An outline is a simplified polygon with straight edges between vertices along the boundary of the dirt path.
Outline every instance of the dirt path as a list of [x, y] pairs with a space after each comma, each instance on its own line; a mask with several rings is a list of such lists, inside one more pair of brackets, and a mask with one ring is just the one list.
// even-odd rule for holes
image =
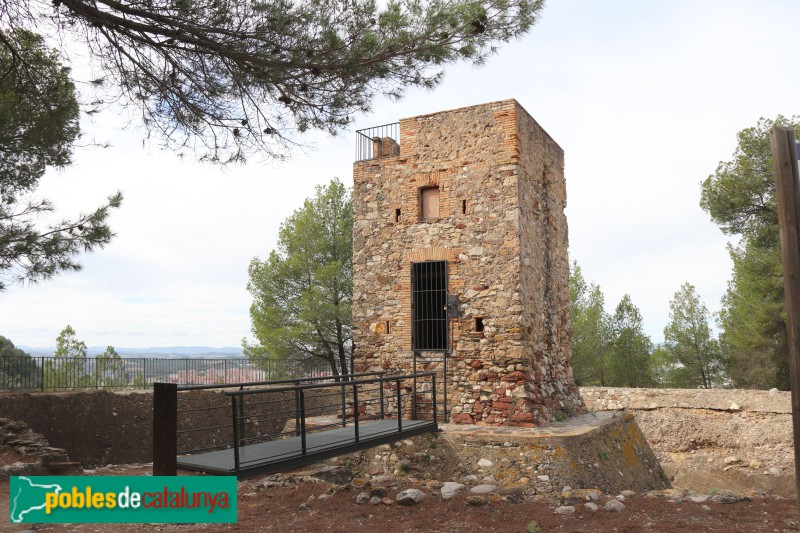
[[[415, 485], [426, 493], [421, 503], [411, 507], [356, 502], [357, 491], [322, 482], [314, 482], [297, 475], [264, 484], [265, 477], [239, 483], [238, 506], [238, 523], [230, 525], [113, 525], [91, 524], [36, 525], [34, 530], [46, 532], [89, 532], [116, 533], [140, 531], [165, 532], [210, 531], [260, 531], [269, 532], [416, 533], [502, 532], [523, 533], [534, 520], [542, 532], [657, 532], [672, 533], [715, 532], [771, 532], [797, 531], [797, 509], [795, 500], [770, 497], [754, 497], [749, 501], [727, 504], [710, 501], [695, 502], [685, 498], [681, 501], [664, 497], [632, 496], [624, 499], [625, 510], [614, 513], [603, 511], [602, 507], [609, 497], [602, 496], [597, 500], [600, 510], [592, 511], [578, 502], [574, 514], [556, 515], [553, 505], [543, 501], [511, 502], [494, 495], [487, 497], [485, 506], [472, 506], [467, 501], [468, 494], [462, 493], [445, 502], [432, 486]], [[31, 525], [9, 525], [9, 484], [0, 480], [0, 531], [20, 532], [32, 529]], [[95, 471], [100, 475], [149, 475], [149, 467], [119, 467]], [[415, 487], [412, 482], [398, 480], [388, 486], [388, 496], [393, 498], [400, 490]]]

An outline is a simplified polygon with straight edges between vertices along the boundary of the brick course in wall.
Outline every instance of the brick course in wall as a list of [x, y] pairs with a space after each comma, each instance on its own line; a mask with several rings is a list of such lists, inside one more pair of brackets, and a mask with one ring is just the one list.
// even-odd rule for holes
[[[400, 146], [373, 159], [354, 163], [354, 300], [353, 309], [356, 371], [377, 370], [409, 371], [412, 367], [411, 332], [411, 263], [444, 259], [448, 264], [448, 292], [460, 297], [459, 317], [451, 322], [453, 341], [448, 361], [448, 401], [452, 422], [485, 425], [537, 426], [551, 421], [558, 416], [583, 411], [583, 404], [571, 374], [566, 206], [566, 192], [563, 169], [563, 151], [514, 99], [400, 120]], [[421, 189], [439, 187], [439, 218], [423, 219], [421, 211]], [[422, 369], [438, 368], [438, 363], [423, 364]], [[482, 319], [483, 331], [478, 331], [477, 318]]]

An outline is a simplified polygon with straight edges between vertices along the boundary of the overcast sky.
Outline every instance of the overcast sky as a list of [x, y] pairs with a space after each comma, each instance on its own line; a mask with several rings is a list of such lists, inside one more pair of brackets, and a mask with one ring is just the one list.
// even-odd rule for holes
[[400, 118], [515, 97], [565, 150], [570, 254], [580, 264], [587, 279], [601, 285], [609, 312], [626, 292], [643, 313], [646, 330], [655, 343], [662, 341], [670, 299], [684, 281], [693, 282], [711, 311], [717, 311], [732, 270], [724, 236], [699, 207], [699, 183], [735, 151], [737, 131], [756, 124], [759, 117], [800, 114], [800, 72], [792, 48], [800, 15], [800, 1], [639, 1], [549, 0], [540, 21], [525, 38], [505, 46], [480, 69], [461, 64], [449, 70], [442, 86], [431, 92], [410, 90], [400, 102], [377, 99], [372, 114], [357, 117], [354, 129], [333, 138], [317, 134], [305, 137], [315, 148], [282, 165], [255, 163], [227, 170], [183, 160], [143, 141], [144, 131], [124, 127], [128, 114], [107, 112], [81, 124], [88, 138], [111, 141], [112, 148], [78, 148], [72, 167], [47, 173], [37, 193], [53, 200], [64, 217], [95, 208], [105, 197], [120, 189], [126, 199], [110, 220], [117, 237], [106, 249], [81, 257], [85, 269], [31, 286], [13, 286], [0, 295], [0, 333], [19, 345], [52, 346], [60, 330], [69, 323], [87, 344], [138, 347], [185, 345], [238, 346], [249, 333], [247, 265], [254, 256], [265, 257], [274, 246], [279, 224], [322, 184], [334, 177], [351, 184], [356, 129], [393, 122]]

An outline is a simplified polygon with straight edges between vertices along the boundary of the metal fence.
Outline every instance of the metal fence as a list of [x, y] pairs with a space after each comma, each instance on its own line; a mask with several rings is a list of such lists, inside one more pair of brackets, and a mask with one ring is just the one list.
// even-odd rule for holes
[[31, 390], [43, 391], [48, 390], [150, 388], [154, 382], [176, 383], [182, 385], [207, 385], [265, 381], [325, 376], [333, 374], [329, 362], [317, 358], [297, 360], [263, 359], [257, 362], [244, 358], [225, 358], [217, 359], [195, 358], [70, 358], [11, 356], [2, 356], [0, 360], [0, 391]]
[[400, 138], [399, 123], [388, 124], [364, 129], [356, 131], [356, 161], [361, 161], [375, 158], [396, 156], [400, 154]]

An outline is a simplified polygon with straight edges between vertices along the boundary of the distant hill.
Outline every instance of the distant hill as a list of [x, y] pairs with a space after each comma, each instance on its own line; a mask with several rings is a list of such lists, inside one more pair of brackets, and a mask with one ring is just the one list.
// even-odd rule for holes
[[[202, 346], [176, 346], [174, 347], [132, 348], [115, 347], [118, 354], [123, 357], [136, 357], [141, 358], [145, 357], [162, 358], [230, 358], [243, 357], [242, 347], [224, 347], [218, 348]], [[16, 346], [33, 356], [53, 356], [56, 347], [33, 347], [21, 345]], [[107, 347], [92, 346], [87, 348], [88, 355], [92, 357], [104, 353]]]

